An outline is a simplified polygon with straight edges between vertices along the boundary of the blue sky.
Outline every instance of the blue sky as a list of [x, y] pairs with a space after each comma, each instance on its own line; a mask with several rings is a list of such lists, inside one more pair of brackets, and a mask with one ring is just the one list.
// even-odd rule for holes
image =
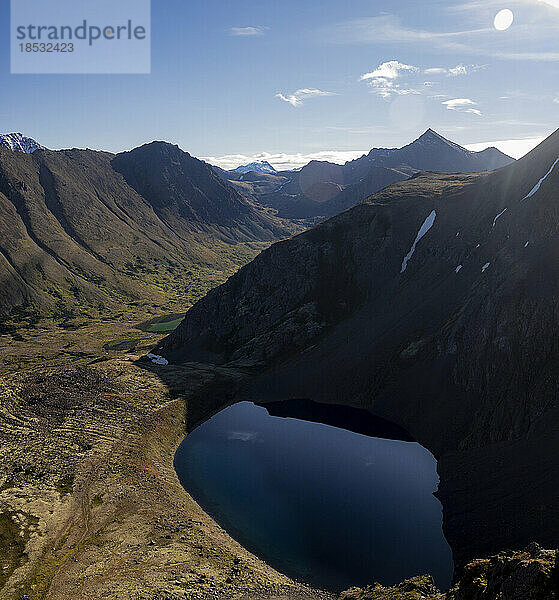
[[[266, 158], [278, 166], [297, 166], [314, 157], [343, 161], [375, 146], [397, 146], [405, 144], [429, 127], [464, 145], [501, 141], [503, 148], [518, 155], [557, 128], [559, 121], [559, 0], [423, 0], [281, 0], [193, 1], [154, 0], [152, 12], [152, 71], [151, 75], [9, 75], [9, 2], [1, 0], [0, 132], [22, 131], [50, 148], [81, 146], [117, 152], [157, 138], [172, 141], [191, 153], [228, 167], [255, 158]], [[503, 8], [514, 12], [514, 23], [505, 32], [494, 29], [494, 17]]]

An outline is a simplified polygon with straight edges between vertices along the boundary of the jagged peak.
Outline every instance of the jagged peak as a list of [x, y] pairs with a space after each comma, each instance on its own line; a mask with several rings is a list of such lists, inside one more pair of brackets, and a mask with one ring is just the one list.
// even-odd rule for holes
[[30, 154], [39, 149], [43, 149], [45, 148], [32, 138], [26, 136], [20, 132], [16, 132], [14, 133], [0, 134], [0, 145], [14, 151]]
[[448, 139], [443, 136], [433, 129], [429, 127], [415, 142], [430, 140], [440, 141], [455, 147], [462, 147]]

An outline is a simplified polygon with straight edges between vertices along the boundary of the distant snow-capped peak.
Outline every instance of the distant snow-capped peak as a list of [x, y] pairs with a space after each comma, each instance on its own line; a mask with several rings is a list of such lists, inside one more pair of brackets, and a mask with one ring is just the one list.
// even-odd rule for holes
[[268, 161], [255, 161], [257, 162], [252, 162], [246, 165], [240, 166], [233, 170], [236, 172], [241, 173], [257, 172], [274, 174], [278, 172], [276, 170]]
[[43, 148], [40, 144], [33, 139], [25, 136], [20, 133], [11, 133], [9, 134], [0, 134], [0, 145], [1, 145], [13, 151], [28, 153], [33, 153], [35, 150]]

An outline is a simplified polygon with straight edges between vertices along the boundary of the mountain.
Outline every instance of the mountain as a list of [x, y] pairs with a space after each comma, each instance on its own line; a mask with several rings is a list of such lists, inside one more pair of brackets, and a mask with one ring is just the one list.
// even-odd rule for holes
[[514, 160], [495, 148], [489, 148], [480, 152], [471, 151], [445, 138], [433, 130], [429, 128], [424, 134], [410, 144], [398, 149], [390, 149], [374, 148], [369, 154], [345, 164], [345, 170], [346, 180], [353, 182], [365, 176], [370, 166], [374, 165], [393, 168], [402, 165], [408, 165], [417, 171], [434, 171], [446, 173], [457, 172], [478, 172], [497, 169], [511, 163]]
[[50, 314], [64, 315], [77, 310], [88, 315], [122, 310], [123, 304], [135, 303], [146, 310], [153, 306], [167, 306], [186, 291], [190, 297], [195, 297], [233, 272], [267, 243], [292, 234], [292, 227], [250, 203], [216, 175], [209, 166], [170, 144], [155, 142], [119, 155], [87, 150], [52, 151], [40, 149], [29, 155], [0, 147], [0, 275], [4, 283], [0, 306], [0, 316], [19, 306]]
[[[493, 170], [507, 165], [515, 161], [495, 148], [490, 148], [480, 152], [470, 151], [446, 139], [429, 128], [423, 135], [403, 148], [390, 149], [376, 148], [360, 158], [341, 165], [325, 162], [313, 161], [297, 172], [277, 172], [277, 179], [265, 186], [258, 180], [252, 187], [244, 182], [242, 192], [251, 195], [264, 206], [276, 210], [279, 216], [298, 219], [314, 219], [332, 216], [362, 201], [368, 196], [397, 181], [402, 181], [421, 171], [436, 171], [444, 173], [461, 172], [476, 172]], [[230, 176], [230, 184], [239, 187], [239, 182]]]
[[0, 134], [0, 145], [13, 151], [28, 153], [33, 153], [35, 150], [43, 148], [40, 144], [31, 138], [27, 137], [20, 133], [12, 133], [8, 134]]
[[559, 479], [559, 400], [557, 396], [559, 336], [559, 130], [524, 158], [499, 170], [474, 174], [423, 173], [384, 189], [357, 206], [289, 240], [275, 244], [200, 301], [187, 314], [181, 326], [153, 351], [172, 362], [209, 361], [242, 367], [250, 378], [233, 399], [256, 399], [260, 402], [297, 398], [363, 408], [404, 428], [437, 457], [440, 484], [437, 495], [443, 505], [444, 531], [459, 567], [473, 557], [485, 556], [506, 548], [521, 548], [533, 541], [555, 548], [559, 519], [556, 484]]
[[243, 174], [251, 172], [268, 173], [277, 173], [276, 169], [267, 161], [256, 161], [243, 166], [240, 166], [232, 171]]
[[176, 231], [190, 231], [209, 232], [227, 241], [270, 241], [285, 236], [285, 225], [240, 196], [237, 191], [221, 179], [208, 164], [193, 157], [176, 146], [163, 142], [154, 142], [131, 151], [119, 154], [112, 160], [112, 167], [123, 176], [129, 186], [145, 198], [164, 222]]

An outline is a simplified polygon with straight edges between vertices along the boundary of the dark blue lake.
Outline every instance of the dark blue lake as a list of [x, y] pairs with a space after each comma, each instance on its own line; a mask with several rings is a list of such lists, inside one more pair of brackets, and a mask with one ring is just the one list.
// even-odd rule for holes
[[265, 408], [244, 401], [222, 411], [186, 437], [176, 453], [175, 466], [183, 486], [215, 520], [243, 545], [282, 572], [320, 587], [337, 591], [352, 586], [373, 583], [394, 584], [410, 576], [431, 573], [440, 587], [448, 588], [452, 574], [451, 552], [442, 532], [442, 507], [433, 495], [438, 483], [435, 458], [417, 443], [374, 438], [327, 425], [294, 419], [270, 416]]

